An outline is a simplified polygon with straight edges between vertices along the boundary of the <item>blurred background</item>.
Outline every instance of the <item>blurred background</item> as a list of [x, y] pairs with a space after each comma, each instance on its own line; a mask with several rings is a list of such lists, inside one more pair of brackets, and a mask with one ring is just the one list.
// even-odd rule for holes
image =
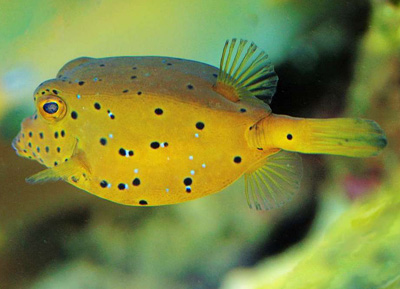
[[[158, 0], [14, 1], [0, 0], [0, 288], [48, 289], [53, 288], [111, 288], [115, 289], [158, 288], [232, 289], [265, 288], [400, 288], [400, 149], [400, 1], [322, 0], [174, 0], [168, 1]], [[302, 117], [333, 117], [346, 116], [370, 118], [378, 122], [387, 133], [388, 147], [377, 157], [366, 159], [310, 155], [303, 156], [305, 171], [301, 190], [294, 200], [282, 208], [263, 212], [248, 209], [244, 194], [244, 182], [240, 180], [222, 192], [199, 200], [172, 206], [143, 208], [122, 206], [94, 197], [63, 182], [29, 185], [23, 179], [43, 169], [38, 163], [17, 157], [11, 147], [11, 141], [18, 131], [22, 119], [33, 114], [32, 92], [40, 82], [54, 77], [64, 63], [81, 56], [102, 57], [128, 55], [160, 55], [192, 59], [218, 66], [224, 42], [233, 37], [252, 40], [270, 55], [280, 79], [272, 106], [273, 112]]]

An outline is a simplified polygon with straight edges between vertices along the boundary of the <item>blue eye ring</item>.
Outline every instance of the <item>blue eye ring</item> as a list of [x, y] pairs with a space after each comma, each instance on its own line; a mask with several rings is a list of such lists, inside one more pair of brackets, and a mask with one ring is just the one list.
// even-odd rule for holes
[[48, 102], [43, 105], [43, 109], [46, 113], [51, 114], [52, 114], [56, 113], [59, 109], [58, 103], [56, 102]]

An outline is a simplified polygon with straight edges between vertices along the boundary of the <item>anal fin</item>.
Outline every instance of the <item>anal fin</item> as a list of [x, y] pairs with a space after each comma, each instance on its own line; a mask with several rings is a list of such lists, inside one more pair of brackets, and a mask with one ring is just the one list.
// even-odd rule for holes
[[292, 198], [294, 194], [298, 192], [302, 176], [302, 164], [301, 157], [296, 153], [281, 150], [277, 153], [270, 156], [256, 169], [245, 174], [245, 192], [248, 204], [250, 208], [254, 208], [258, 210], [267, 210], [281, 206]]

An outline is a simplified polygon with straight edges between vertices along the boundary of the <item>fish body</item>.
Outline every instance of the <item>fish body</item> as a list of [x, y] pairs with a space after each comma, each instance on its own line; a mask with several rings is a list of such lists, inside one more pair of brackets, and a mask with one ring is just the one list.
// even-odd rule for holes
[[[287, 151], [304, 151], [309, 137], [307, 133], [309, 124], [294, 125], [290, 118], [273, 115], [268, 104], [275, 90], [277, 77], [263, 52], [250, 61], [257, 48], [253, 43], [244, 54], [245, 41], [241, 41], [235, 56], [233, 39], [230, 46], [226, 44], [219, 69], [203, 63], [175, 58], [150, 56], [144, 57], [79, 58], [68, 63], [60, 70], [55, 79], [44, 82], [35, 90], [34, 97], [37, 113], [23, 122], [20, 134], [15, 138], [13, 145], [19, 155], [35, 159], [49, 168], [27, 179], [32, 182], [62, 179], [81, 189], [108, 200], [127, 205], [161, 205], [178, 203], [202, 197], [221, 190], [245, 174], [246, 182], [246, 195], [250, 206], [269, 208], [284, 203], [299, 187], [301, 176], [301, 161], [296, 153]], [[372, 151], [363, 156], [373, 155], [381, 149], [382, 144], [374, 144]], [[382, 138], [382, 131], [375, 127], [377, 135]], [[325, 153], [323, 145], [319, 150], [310, 152]], [[292, 145], [299, 140], [302, 145]]]

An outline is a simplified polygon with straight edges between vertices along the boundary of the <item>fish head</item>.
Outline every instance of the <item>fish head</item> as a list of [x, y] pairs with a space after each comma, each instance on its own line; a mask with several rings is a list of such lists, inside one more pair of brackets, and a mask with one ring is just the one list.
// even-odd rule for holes
[[66, 161], [72, 157], [77, 143], [77, 138], [66, 129], [66, 116], [69, 110], [67, 101], [58, 95], [55, 89], [54, 93], [48, 89], [40, 92], [36, 92], [34, 97], [35, 101], [36, 111], [32, 116], [23, 120], [20, 131], [13, 141], [12, 146], [19, 156], [35, 160], [48, 167], [54, 167]]

